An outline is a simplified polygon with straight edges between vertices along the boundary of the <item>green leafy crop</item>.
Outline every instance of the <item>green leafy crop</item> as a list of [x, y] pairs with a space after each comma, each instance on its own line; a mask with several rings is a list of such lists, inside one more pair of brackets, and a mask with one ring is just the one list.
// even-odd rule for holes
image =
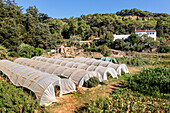
[[97, 77], [93, 77], [89, 79], [89, 80], [84, 83], [84, 86], [90, 88], [90, 87], [94, 87], [98, 85], [100, 82], [98, 78]]
[[22, 113], [20, 112], [25, 113], [31, 113], [35, 110], [38, 110], [39, 106], [39, 102], [38, 102], [35, 100], [30, 96], [24, 93], [22, 89], [20, 88], [16, 88], [12, 85], [11, 85], [7, 82], [2, 80], [1, 78], [0, 81], [0, 112], [5, 113]]

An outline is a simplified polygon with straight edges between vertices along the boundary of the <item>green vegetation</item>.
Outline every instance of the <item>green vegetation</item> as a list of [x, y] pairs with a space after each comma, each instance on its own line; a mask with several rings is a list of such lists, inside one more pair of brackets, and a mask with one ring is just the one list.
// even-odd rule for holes
[[170, 96], [170, 76], [169, 71], [170, 73], [170, 68], [160, 67], [156, 67], [158, 68], [153, 68], [145, 69], [141, 72], [138, 74], [136, 74], [128, 79], [128, 81], [125, 86], [128, 86], [126, 87], [133, 89], [131, 90], [142, 92], [140, 93], [152, 95], [156, 97], [158, 97], [169, 98]]
[[103, 46], [99, 46], [98, 50], [99, 48], [98, 52], [99, 50], [103, 56], [110, 56], [112, 52], [111, 51], [106, 45], [101, 45]]
[[151, 65], [155, 65], [160, 63], [161, 62], [157, 59], [153, 58], [145, 58], [141, 56], [135, 55], [137, 56], [131, 56], [129, 57], [125, 56], [122, 58], [116, 58], [118, 61], [119, 62], [126, 64], [130, 66], [140, 66]]
[[170, 16], [168, 14], [164, 13], [154, 13], [146, 11], [142, 11], [138, 9], [134, 8], [130, 10], [128, 9], [124, 9], [120, 11], [119, 11], [115, 14], [122, 16], [133, 16], [146, 17], [151, 17], [149, 16], [154, 17], [158, 17], [162, 16], [165, 17]]
[[79, 113], [90, 113], [88, 112], [95, 113], [103, 113], [120, 112], [151, 112], [149, 113], [158, 112], [169, 112], [170, 110], [170, 105], [168, 100], [163, 99], [159, 98], [155, 98], [148, 96], [146, 96], [140, 93], [135, 91], [136, 92], [129, 90], [131, 89], [122, 88], [124, 89], [119, 89], [114, 91], [113, 94], [111, 94], [109, 98], [107, 97], [99, 97], [95, 100], [93, 100], [86, 106], [79, 109]]
[[1, 78], [0, 81], [0, 112], [5, 113], [9, 112], [12, 113], [21, 113], [19, 112], [25, 113], [29, 113], [27, 112], [31, 113], [35, 111], [33, 110], [38, 110], [39, 106], [39, 103], [36, 101], [30, 96], [24, 93], [22, 89], [20, 88], [16, 88], [12, 85], [11, 85], [7, 82], [2, 80]]
[[14, 57], [19, 57], [19, 56], [27, 58], [31, 58], [35, 56], [39, 56], [43, 54], [44, 50], [40, 48], [34, 48], [34, 47], [27, 44], [21, 44], [23, 45], [19, 46], [17, 52], [14, 51], [9, 53], [9, 56]]
[[124, 40], [118, 39], [113, 42], [113, 44], [112, 48], [114, 49], [126, 51], [132, 50], [130, 51], [139, 51], [137, 52], [147, 51], [152, 52], [152, 49], [156, 48], [160, 46], [160, 42], [158, 41], [154, 41], [154, 39], [150, 37], [149, 38], [147, 34], [142, 36], [142, 39], [139, 35], [135, 34], [131, 34], [128, 39]]
[[[125, 87], [131, 88], [132, 89], [122, 88], [118, 89], [113, 92], [109, 97], [98, 97], [97, 99], [93, 100], [85, 106], [78, 109], [78, 112], [86, 113], [93, 112], [91, 113], [99, 112], [103, 113], [116, 112], [168, 112], [170, 111], [170, 107], [169, 100], [168, 101], [170, 94], [169, 96], [170, 87], [169, 68], [150, 68], [144, 70], [138, 74], [133, 75], [135, 76], [130, 76], [127, 83], [126, 83]], [[167, 98], [168, 99], [164, 99], [160, 98], [160, 94], [161, 94], [163, 98]], [[151, 96], [150, 96], [148, 95], [153, 95]], [[154, 96], [156, 97], [152, 97], [152, 96]]]
[[85, 106], [79, 108], [77, 112], [83, 113], [87, 113], [91, 112], [94, 113], [98, 112], [102, 113], [119, 112], [148, 112], [152, 113], [157, 112], [163, 112], [168, 113], [170, 110], [170, 99], [169, 101], [170, 93], [170, 78], [169, 74], [170, 68], [158, 67], [156, 68], [151, 68], [145, 69], [141, 72], [134, 75], [128, 75], [128, 81], [124, 81], [123, 88], [116, 89], [116, 90], [111, 93], [109, 97], [98, 97], [94, 100], [92, 100]]
[[20, 46], [18, 52], [19, 56], [28, 58], [32, 58], [34, 56], [38, 56], [43, 55], [41, 54], [45, 51], [43, 49], [39, 48], [34, 48], [34, 47], [27, 44], [24, 44]]
[[83, 86], [88, 87], [89, 88], [98, 86], [98, 85], [100, 82], [98, 78], [97, 77], [93, 77], [91, 78], [87, 81], [85, 82]]
[[159, 48], [159, 52], [162, 53], [170, 53], [170, 46], [166, 45], [161, 45]]
[[[22, 8], [18, 6], [14, 1], [8, 0], [0, 0], [0, 44], [7, 48], [11, 52], [11, 56], [18, 56], [13, 53], [18, 51], [18, 47], [22, 44], [28, 44], [36, 48], [41, 48], [45, 49], [50, 48], [55, 48], [57, 44], [65, 43], [63, 39], [70, 39], [71, 43], [67, 45], [74, 45], [80, 40], [84, 40], [93, 39], [98, 36], [103, 39], [94, 45], [90, 44], [91, 48], [96, 48], [92, 46], [97, 46], [105, 44], [110, 48], [122, 50], [131, 50], [130, 46], [131, 42], [127, 41], [113, 43], [113, 34], [130, 34], [134, 33], [135, 28], [140, 29], [156, 29], [159, 37], [164, 37], [168, 40], [170, 36], [170, 15], [163, 13], [152, 13], [147, 11], [143, 11], [136, 9], [132, 9], [130, 10], [126, 9], [116, 13], [117, 14], [97, 14], [81, 15], [81, 17], [74, 18], [72, 17], [68, 19], [67, 18], [61, 19], [54, 19], [50, 17], [46, 14], [40, 13], [36, 7], [37, 6], [26, 8], [26, 13], [22, 13]], [[142, 46], [150, 46], [151, 50], [156, 44], [152, 40], [148, 45], [145, 43], [139, 44], [141, 40], [137, 40], [133, 46], [132, 49], [136, 51], [141, 51], [144, 47]], [[137, 16], [139, 19], [133, 19], [129, 16]], [[138, 39], [140, 38], [136, 36]]]
[[7, 59], [8, 57], [8, 52], [5, 47], [4, 47], [0, 45], [0, 60], [3, 59]]

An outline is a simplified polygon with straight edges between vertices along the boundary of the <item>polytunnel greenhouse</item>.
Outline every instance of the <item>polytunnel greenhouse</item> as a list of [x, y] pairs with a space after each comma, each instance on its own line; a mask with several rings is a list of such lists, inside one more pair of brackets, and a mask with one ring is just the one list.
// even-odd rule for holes
[[[0, 63], [0, 71], [7, 76], [8, 76], [9, 80], [16, 86], [20, 86], [28, 89], [35, 93], [36, 98], [40, 101], [40, 105], [49, 105], [53, 102], [55, 102], [57, 101], [55, 97], [55, 86], [59, 86], [60, 88], [60, 94], [58, 95], [62, 96], [62, 94], [65, 94], [76, 91], [76, 87], [72, 81], [68, 79], [64, 79], [59, 77], [58, 76], [43, 72], [36, 70], [30, 67], [21, 65], [7, 60], [1, 60]], [[29, 62], [25, 62], [25, 64], [27, 63]]]
[[92, 58], [79, 57], [73, 58], [66, 58], [55, 56], [54, 55], [53, 59], [68, 60], [68, 61], [77, 62], [83, 63], [89, 65], [99, 66], [108, 67], [114, 68], [119, 75], [121, 75], [121, 71], [123, 71], [125, 73], [129, 73], [127, 66], [124, 64], [115, 64], [108, 61], [97, 60]]
[[91, 78], [93, 77], [97, 77], [100, 81], [102, 79], [100, 74], [98, 74], [94, 71], [88, 71], [81, 69], [74, 68], [70, 68], [68, 67], [55, 64], [47, 63], [49, 62], [43, 62], [48, 60], [47, 58], [40, 61], [24, 58], [19, 58], [15, 60], [15, 63], [21, 64], [22, 65], [29, 66], [33, 68], [41, 71], [44, 72], [54, 75], [62, 77], [67, 78], [75, 83], [76, 86], [81, 87], [83, 86], [84, 82], [85, 82]]
[[34, 57], [31, 59], [38, 61], [49, 62], [47, 63], [56, 64], [62, 66], [64, 66], [70, 68], [75, 68], [82, 69], [87, 71], [91, 71], [95, 72], [98, 76], [97, 77], [100, 81], [107, 80], [107, 74], [109, 73], [113, 78], [117, 78], [117, 73], [114, 68], [110, 67], [106, 67], [100, 66], [89, 65], [82, 63], [70, 61], [66, 59], [62, 58], [64, 59], [57, 59], [42, 57]]

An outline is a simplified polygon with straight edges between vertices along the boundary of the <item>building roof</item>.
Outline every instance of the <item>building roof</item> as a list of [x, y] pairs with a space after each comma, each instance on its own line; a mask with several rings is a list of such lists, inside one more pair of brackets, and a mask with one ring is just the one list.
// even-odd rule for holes
[[134, 32], [156, 32], [156, 30], [137, 30]]
[[85, 43], [92, 42], [92, 40], [87, 40], [83, 41], [80, 41], [80, 43]]

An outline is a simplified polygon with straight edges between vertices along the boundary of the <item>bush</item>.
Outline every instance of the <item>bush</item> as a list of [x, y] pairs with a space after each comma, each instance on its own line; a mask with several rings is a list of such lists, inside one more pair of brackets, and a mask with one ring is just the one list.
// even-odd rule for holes
[[106, 56], [110, 56], [112, 53], [112, 51], [105, 45], [101, 45], [103, 46], [99, 46], [99, 51], [100, 51], [102, 55], [106, 57]]
[[169, 107], [170, 109], [169, 101], [164, 99], [149, 97], [151, 96], [145, 96], [142, 94], [138, 92], [134, 92], [129, 89], [124, 88], [122, 89], [118, 89], [113, 92], [110, 96], [111, 97], [100, 97], [96, 99], [91, 101], [87, 106], [83, 107], [82, 107], [77, 111], [80, 113], [123, 113], [127, 112], [131, 113], [132, 112], [136, 113], [143, 112], [151, 113], [156, 112], [165, 112], [165, 113], [170, 111]]
[[89, 88], [98, 86], [98, 85], [100, 82], [98, 78], [97, 77], [93, 77], [91, 78], [87, 81], [84, 83], [84, 86]]
[[6, 48], [0, 45], [0, 60], [3, 59], [7, 59], [8, 57], [8, 52]]
[[12, 57], [19, 57], [19, 54], [16, 52], [9, 52], [9, 56]]
[[170, 51], [170, 46], [164, 45], [163, 45], [159, 47], [159, 52], [162, 53], [169, 53]]
[[124, 85], [127, 86], [129, 88], [131, 88], [133, 90], [138, 91], [142, 93], [152, 95], [158, 97], [162, 96], [163, 97], [168, 97], [168, 94], [170, 97], [170, 75], [169, 77], [170, 68], [158, 67], [157, 68], [153, 68], [145, 69], [141, 72], [138, 74], [136, 74], [128, 79], [128, 82]]
[[44, 49], [39, 48], [35, 48], [34, 55], [35, 56], [39, 56], [43, 54], [44, 53]]
[[34, 56], [38, 56], [43, 55], [41, 54], [45, 51], [43, 49], [39, 48], [34, 48], [34, 47], [27, 44], [24, 44], [20, 46], [18, 51], [19, 55], [19, 56], [28, 58], [32, 58]]
[[5, 81], [4, 81], [0, 79], [0, 112], [5, 113], [3, 112], [18, 113], [22, 112], [25, 113], [27, 112], [31, 113], [35, 110], [38, 110], [39, 105], [40, 104], [36, 101], [31, 97], [23, 92], [21, 88], [16, 88], [12, 85], [11, 85]]
[[143, 48], [144, 49], [143, 45], [141, 45], [137, 44], [139, 45], [134, 45], [133, 48], [133, 50], [138, 52], [142, 52]]

